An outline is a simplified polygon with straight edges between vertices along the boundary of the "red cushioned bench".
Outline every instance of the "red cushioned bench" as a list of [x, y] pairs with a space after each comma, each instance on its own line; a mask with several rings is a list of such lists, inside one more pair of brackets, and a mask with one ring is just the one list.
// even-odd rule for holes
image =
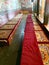
[[[20, 62], [20, 65], [43, 65], [42, 58], [41, 58], [41, 55], [37, 44], [37, 40], [36, 40], [35, 32], [34, 32], [33, 23], [31, 19], [31, 15], [28, 15], [27, 20], [26, 20], [25, 34], [24, 34], [23, 47], [22, 48], [21, 62]], [[28, 22], [29, 20], [30, 22]], [[30, 23], [28, 24], [28, 23]], [[31, 25], [29, 26], [29, 25]], [[28, 22], [28, 23], [27, 22]]]

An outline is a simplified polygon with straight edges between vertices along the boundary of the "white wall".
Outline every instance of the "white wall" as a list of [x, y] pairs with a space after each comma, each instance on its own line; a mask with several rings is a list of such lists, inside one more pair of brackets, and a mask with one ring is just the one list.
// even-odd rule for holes
[[31, 7], [31, 0], [20, 0], [21, 6], [27, 8]]

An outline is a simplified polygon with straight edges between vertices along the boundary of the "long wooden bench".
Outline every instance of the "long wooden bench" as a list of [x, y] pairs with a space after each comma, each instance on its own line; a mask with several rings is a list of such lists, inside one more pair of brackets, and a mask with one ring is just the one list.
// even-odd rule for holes
[[[5, 44], [10, 45], [13, 38], [15, 32], [21, 21], [22, 17], [22, 16], [23, 15], [19, 16], [18, 21], [16, 17], [10, 21], [5, 24], [5, 25], [0, 28], [0, 44], [1, 44], [4, 43], [2, 44], [7, 43]], [[12, 23], [13, 23], [13, 24], [12, 25]]]

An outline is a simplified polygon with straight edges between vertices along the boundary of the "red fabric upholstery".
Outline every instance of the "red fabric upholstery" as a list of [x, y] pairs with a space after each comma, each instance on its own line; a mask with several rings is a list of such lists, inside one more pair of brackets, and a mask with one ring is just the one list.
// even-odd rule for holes
[[[43, 64], [40, 52], [38, 47], [37, 42], [34, 31], [33, 23], [32, 22], [31, 15], [28, 15], [26, 22], [25, 33], [23, 43], [22, 53], [21, 60], [21, 64], [19, 65], [43, 65]], [[30, 21], [30, 22], [29, 23], [29, 21]]]

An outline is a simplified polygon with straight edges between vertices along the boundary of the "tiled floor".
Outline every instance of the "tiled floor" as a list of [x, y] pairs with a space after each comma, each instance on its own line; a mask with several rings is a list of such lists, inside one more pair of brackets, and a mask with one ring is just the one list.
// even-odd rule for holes
[[45, 35], [43, 31], [35, 31], [36, 37], [38, 42], [49, 42], [49, 41]]
[[[44, 33], [42, 29], [37, 22], [37, 21], [33, 15], [32, 18], [34, 22], [33, 21], [34, 25], [34, 28], [37, 40], [39, 49], [40, 50], [43, 62], [44, 65], [49, 65], [49, 41]], [[40, 41], [40, 45], [39, 43]], [[48, 45], [47, 43], [48, 41]], [[43, 44], [43, 42], [44, 42], [44, 43]]]
[[49, 44], [38, 44], [42, 57], [42, 58], [44, 65], [49, 65]]

